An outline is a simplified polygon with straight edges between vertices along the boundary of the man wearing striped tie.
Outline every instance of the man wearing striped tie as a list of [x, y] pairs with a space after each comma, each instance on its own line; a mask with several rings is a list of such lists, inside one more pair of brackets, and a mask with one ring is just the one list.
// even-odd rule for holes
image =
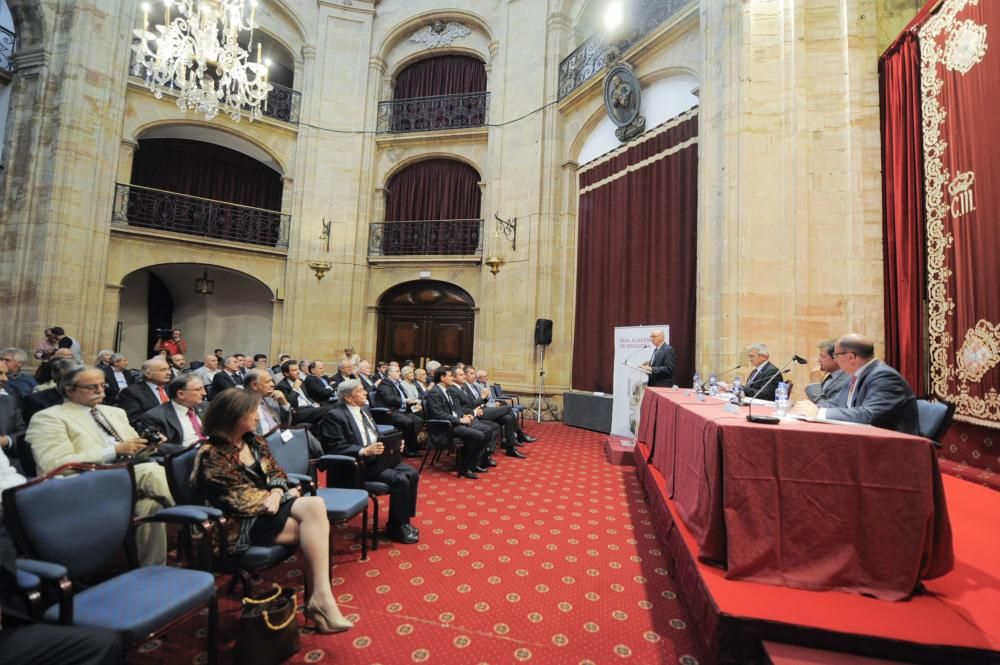
[[157, 406], [147, 412], [140, 418], [140, 422], [150, 426], [161, 433], [165, 438], [158, 447], [158, 454], [165, 455], [178, 452], [204, 439], [201, 424], [206, 390], [201, 378], [193, 374], [182, 374], [167, 385], [168, 402]]
[[246, 389], [261, 396], [261, 400], [258, 406], [258, 416], [257, 433], [263, 436], [279, 427], [286, 428], [292, 424], [292, 408], [285, 394], [280, 390], [276, 389], [273, 376], [269, 371], [254, 369], [248, 371], [244, 384]]

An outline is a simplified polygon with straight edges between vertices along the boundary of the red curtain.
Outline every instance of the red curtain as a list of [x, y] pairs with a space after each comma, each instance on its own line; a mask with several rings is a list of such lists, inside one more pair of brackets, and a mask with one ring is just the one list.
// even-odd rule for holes
[[[696, 298], [698, 123], [696, 112], [667, 123], [669, 128], [582, 172], [579, 181], [577, 290], [572, 383], [576, 389], [613, 393], [613, 330], [615, 326], [662, 324], [670, 325], [670, 342], [679, 356], [674, 378], [684, 386], [693, 374]], [[648, 158], [651, 162], [641, 167], [637, 164]]]
[[280, 175], [276, 171], [244, 154], [227, 148], [200, 141], [181, 139], [141, 139], [134, 157], [131, 184], [271, 210], [280, 211], [283, 188]]
[[918, 394], [926, 392], [924, 301], [925, 267], [925, 237], [922, 128], [920, 83], [920, 55], [917, 35], [907, 30], [883, 55], [879, 60], [883, 175], [884, 283], [885, 357], [887, 363], [897, 368]]
[[404, 169], [392, 177], [387, 186], [385, 221], [480, 219], [481, 192], [479, 186], [480, 176], [476, 170], [462, 162], [446, 159], [431, 159], [418, 162]]
[[397, 100], [417, 97], [447, 95], [487, 91], [487, 77], [484, 63], [472, 57], [455, 55], [446, 55], [421, 60], [400, 71], [396, 78], [393, 98]]

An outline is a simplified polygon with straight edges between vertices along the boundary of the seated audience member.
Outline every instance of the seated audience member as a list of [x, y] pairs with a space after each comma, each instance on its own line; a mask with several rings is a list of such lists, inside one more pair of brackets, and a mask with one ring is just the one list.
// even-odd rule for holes
[[186, 359], [183, 354], [173, 354], [167, 359], [171, 369], [171, 378], [176, 378], [187, 370], [187, 366]]
[[835, 401], [840, 392], [847, 386], [850, 378], [844, 371], [840, 369], [836, 359], [833, 355], [835, 351], [835, 340], [828, 340], [818, 344], [818, 370], [827, 373], [821, 382], [807, 385], [805, 391], [807, 398], [820, 407], [835, 406]]
[[482, 389], [493, 391], [489, 384], [488, 371], [480, 369], [476, 371], [476, 384]]
[[244, 388], [260, 396], [260, 402], [258, 409], [258, 421], [256, 429], [256, 434], [265, 435], [277, 428], [286, 428], [292, 425], [292, 407], [284, 393], [276, 388], [270, 371], [255, 369], [248, 372], [244, 384]]
[[354, 363], [347, 358], [341, 360], [338, 366], [338, 372], [332, 378], [332, 382], [335, 387], [345, 380], [356, 378], [355, 377]]
[[355, 378], [361, 382], [366, 391], [370, 393], [375, 390], [381, 378], [372, 375], [370, 363], [366, 360], [362, 360], [358, 365]]
[[[777, 367], [769, 361], [769, 351], [764, 344], [756, 343], [747, 347], [747, 359], [753, 368], [748, 375], [744, 387], [744, 393], [747, 397], [770, 401], [774, 401], [777, 384], [781, 381], [780, 377], [770, 380], [778, 371]], [[730, 386], [723, 382], [718, 382], [718, 387], [724, 391], [730, 390]]]
[[[2, 502], [2, 494], [3, 490], [26, 483], [26, 479], [11, 462], [6, 454], [0, 454], [0, 502]], [[0, 514], [2, 514], [2, 505], [0, 505]]]
[[278, 363], [270, 368], [273, 377], [275, 382], [280, 381], [283, 377], [281, 370], [281, 365], [292, 357], [288, 354], [283, 353], [278, 356]]
[[9, 347], [0, 351], [0, 359], [6, 363], [8, 374], [7, 390], [14, 393], [23, 398], [32, 393], [37, 385], [35, 377], [20, 370], [27, 359], [27, 354], [24, 350], [14, 347]]
[[485, 407], [486, 413], [495, 408], [494, 413], [511, 415], [509, 420], [515, 433], [518, 444], [535, 442], [538, 438], [530, 436], [523, 432], [512, 406], [495, 402], [490, 388], [487, 384], [488, 374], [483, 370], [478, 370], [470, 365], [465, 368], [466, 380], [466, 385], [471, 386], [475, 391], [469, 392], [470, 396], [477, 395], [480, 401], [480, 405]]
[[[502, 431], [507, 456], [518, 458], [523, 458], [527, 456], [517, 450], [519, 429], [510, 406], [490, 407], [485, 406], [485, 399], [467, 384], [465, 371], [456, 367], [454, 371], [454, 383], [452, 387], [453, 395], [462, 403], [466, 413], [472, 413], [477, 417], [477, 421], [494, 425]], [[494, 466], [495, 462], [490, 456], [487, 460], [487, 466]], [[492, 438], [488, 450], [491, 455], [495, 444]]]
[[212, 386], [215, 375], [219, 373], [220, 369], [220, 365], [217, 357], [213, 354], [209, 354], [204, 357], [202, 366], [192, 371], [199, 377], [207, 388]]
[[225, 389], [242, 387], [244, 378], [240, 371], [239, 359], [235, 356], [228, 356], [225, 360], [221, 371], [217, 372], [213, 378], [210, 398], [214, 399], [215, 394], [221, 394]]
[[428, 387], [433, 386], [437, 370], [442, 366], [440, 362], [433, 360], [429, 360], [425, 366], [426, 382]]
[[37, 623], [24, 605], [22, 593], [17, 586], [16, 549], [5, 528], [0, 525], [0, 614], [2, 618], [2, 630], [0, 634], [0, 663], [10, 665], [118, 665], [123, 662], [121, 639], [116, 631], [78, 626]]
[[353, 626], [342, 614], [332, 594], [329, 574], [331, 563], [329, 554], [330, 526], [324, 499], [316, 496], [302, 496], [299, 488], [290, 488], [286, 474], [271, 454], [266, 442], [254, 433], [257, 419], [259, 395], [251, 390], [229, 390], [220, 394], [211, 403], [204, 418], [204, 430], [208, 440], [198, 451], [192, 475], [196, 487], [213, 504], [227, 513], [230, 550], [241, 553], [251, 545], [299, 545], [304, 556], [308, 588], [312, 595], [306, 599], [305, 615], [314, 620], [320, 633], [337, 633]]
[[[89, 462], [108, 464], [137, 453], [148, 445], [147, 441], [138, 437], [122, 409], [103, 405], [104, 391], [104, 373], [98, 369], [78, 366], [68, 371], [60, 380], [60, 389], [66, 401], [62, 404], [50, 407], [34, 415], [26, 433], [40, 476], [68, 463]], [[155, 514], [160, 508], [174, 505], [163, 467], [154, 463], [135, 464], [136, 491], [135, 516], [140, 517]], [[135, 529], [140, 565], [163, 565], [166, 560], [166, 532], [163, 524], [144, 524]]]
[[283, 393], [293, 408], [293, 424], [307, 423], [316, 425], [323, 417], [330, 404], [321, 405], [310, 398], [305, 391], [299, 365], [295, 360], [289, 360], [282, 365], [283, 378], [277, 385], [277, 389]]
[[242, 375], [245, 380], [246, 372], [257, 367], [253, 358], [254, 357], [246, 356], [243, 358]]
[[107, 366], [102, 368], [105, 375], [105, 403], [109, 405], [116, 405], [118, 396], [122, 390], [135, 383], [134, 379], [131, 372], [127, 371], [128, 361], [126, 357], [119, 353], [112, 353]]
[[413, 372], [414, 381], [413, 382], [419, 396], [422, 398], [426, 391], [432, 387], [432, 384], [428, 383], [428, 371], [422, 368], [416, 368]]
[[325, 364], [319, 361], [311, 361], [307, 367], [307, 374], [303, 380], [303, 386], [306, 394], [310, 399], [318, 404], [324, 404], [336, 400], [335, 386], [325, 377]]
[[387, 378], [380, 383], [375, 394], [376, 406], [389, 408], [391, 411], [392, 425], [403, 434], [405, 444], [404, 455], [408, 457], [417, 457], [421, 455], [419, 451], [418, 435], [423, 426], [423, 418], [414, 411], [415, 408], [419, 410], [419, 399], [408, 397], [402, 385], [398, 367], [390, 367], [387, 371]]
[[206, 393], [204, 385], [200, 378], [189, 373], [173, 379], [167, 386], [169, 401], [153, 408], [141, 416], [140, 422], [152, 426], [166, 437], [158, 444], [158, 452], [162, 455], [167, 455], [184, 450], [203, 438], [202, 420]]
[[166, 359], [160, 356], [156, 356], [144, 362], [142, 366], [142, 380], [128, 387], [119, 393], [117, 401], [117, 406], [125, 411], [131, 424], [135, 426], [143, 414], [161, 404], [168, 402], [169, 398], [166, 391], [166, 386], [171, 380], [171, 369]]
[[415, 400], [413, 412], [420, 413], [420, 400], [421, 394], [415, 382], [415, 372], [413, 367], [404, 365], [400, 371], [400, 379], [401, 385], [408, 400]]
[[165, 350], [168, 356], [187, 353], [187, 344], [183, 337], [181, 329], [174, 328], [171, 332], [171, 336], [166, 339], [159, 339], [153, 347], [156, 352]]
[[11, 393], [6, 390], [8, 379], [8, 371], [5, 363], [0, 360], [0, 447], [7, 455], [0, 455], [5, 461], [8, 455], [13, 456], [15, 451], [13, 449], [14, 437], [23, 431], [25, 427], [21, 409], [21, 401], [16, 394]]
[[807, 400], [797, 401], [793, 412], [810, 417], [867, 424], [914, 435], [919, 434], [919, 426], [916, 399], [909, 385], [895, 369], [876, 359], [874, 353], [874, 343], [869, 339], [857, 334], [848, 334], [837, 340], [833, 354], [840, 369], [851, 377], [847, 386], [838, 395], [832, 407], [820, 407]]
[[[416, 470], [404, 462], [400, 462], [393, 467], [380, 470], [371, 463], [375, 457], [383, 453], [385, 444], [381, 440], [376, 426], [366, 405], [367, 393], [358, 380], [347, 380], [337, 386], [338, 404], [329, 410], [314, 431], [329, 454], [348, 455], [356, 458], [363, 464], [364, 479], [382, 482], [388, 485], [390, 490], [390, 508], [387, 531], [390, 539], [407, 544], [417, 543], [419, 536], [418, 530], [410, 525], [410, 519], [415, 515], [416, 509], [419, 475]], [[391, 437], [389, 445], [402, 445], [396, 437]]]
[[44, 332], [44, 337], [42, 341], [36, 348], [34, 352], [34, 358], [44, 361], [48, 360], [58, 347], [58, 338], [54, 333], [52, 328], [47, 328]]
[[98, 352], [95, 358], [95, 367], [102, 370], [110, 366], [111, 358], [114, 352], [111, 350], [106, 349]]
[[[490, 443], [492, 435], [487, 429], [474, 427], [475, 416], [463, 413], [461, 404], [447, 391], [453, 382], [452, 372], [446, 367], [439, 367], [435, 372], [435, 387], [427, 391], [424, 399], [425, 419], [446, 420], [452, 423], [453, 427], [451, 434], [463, 441], [465, 448], [461, 457], [460, 476], [471, 479], [478, 479], [477, 471], [487, 469], [479, 464], [484, 462], [486, 447]], [[440, 438], [449, 436], [448, 431], [433, 429], [430, 433], [432, 445], [437, 448], [446, 448], [450, 442]]]
[[220, 367], [224, 364], [225, 357], [223, 354], [223, 349], [219, 348], [215, 348], [213, 352], [217, 359]]
[[268, 358], [266, 354], [259, 353], [254, 355], [253, 360], [254, 364], [254, 368], [259, 369], [268, 369]]
[[63, 396], [57, 385], [65, 373], [80, 365], [70, 358], [61, 358], [49, 362], [49, 371], [54, 387], [34, 392], [22, 400], [22, 413], [25, 423], [29, 423], [34, 415], [43, 409], [63, 403]]

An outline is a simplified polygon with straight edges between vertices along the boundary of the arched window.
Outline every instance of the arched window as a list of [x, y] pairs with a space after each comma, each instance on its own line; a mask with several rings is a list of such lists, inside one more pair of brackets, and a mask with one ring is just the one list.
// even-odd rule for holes
[[462, 94], [464, 93], [485, 92], [487, 88], [487, 77], [484, 63], [476, 58], [460, 55], [444, 55], [420, 60], [401, 70], [396, 77], [394, 89], [394, 100], [421, 97]]

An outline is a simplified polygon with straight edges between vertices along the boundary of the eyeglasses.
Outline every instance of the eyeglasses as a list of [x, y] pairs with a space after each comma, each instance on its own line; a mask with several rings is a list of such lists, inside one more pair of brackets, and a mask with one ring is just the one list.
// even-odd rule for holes
[[842, 351], [838, 352], [836, 351], [831, 354], [831, 357], [835, 358], [842, 355], [852, 354], [855, 352], [847, 351]]
[[96, 392], [104, 389], [106, 384], [102, 383], [97, 383], [93, 384], [73, 384], [73, 387], [79, 389], [84, 390], [90, 392]]

